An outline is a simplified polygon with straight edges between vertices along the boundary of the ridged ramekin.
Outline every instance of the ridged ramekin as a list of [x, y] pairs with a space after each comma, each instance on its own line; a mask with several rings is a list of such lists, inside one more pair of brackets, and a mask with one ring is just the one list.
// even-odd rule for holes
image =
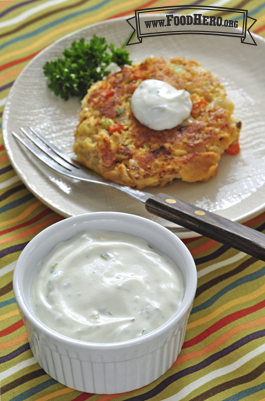
[[[194, 261], [189, 251], [179, 238], [167, 229], [152, 221], [138, 216], [113, 212], [101, 212], [81, 215], [65, 219], [44, 230], [39, 234], [25, 247], [18, 260], [14, 271], [13, 282], [15, 297], [28, 333], [30, 346], [35, 357], [42, 368], [54, 379], [67, 386], [83, 392], [111, 394], [130, 391], [149, 384], [165, 373], [173, 364], [181, 350], [184, 340], [187, 323], [195, 295], [197, 283], [197, 273]], [[184, 296], [180, 307], [170, 320], [156, 330], [139, 338], [123, 342], [109, 343], [95, 343], [76, 340], [62, 335], [52, 330], [41, 322], [36, 316], [31, 305], [31, 286], [33, 277], [37, 270], [41, 261], [53, 248], [57, 243], [69, 239], [78, 233], [87, 230], [102, 230], [120, 232], [140, 237], [172, 259], [181, 271], [184, 283]]]

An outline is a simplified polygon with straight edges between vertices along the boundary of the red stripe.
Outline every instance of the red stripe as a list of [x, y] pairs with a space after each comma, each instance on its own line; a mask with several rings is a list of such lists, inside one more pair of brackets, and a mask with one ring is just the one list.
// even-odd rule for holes
[[241, 318], [257, 311], [265, 307], [265, 300], [261, 302], [248, 308], [241, 310], [231, 314], [217, 322], [201, 333], [197, 336], [190, 340], [184, 343], [183, 348], [186, 348], [191, 347], [199, 343], [211, 335], [224, 327], [229, 324]]
[[38, 54], [42, 49], [37, 52], [20, 59], [16, 60], [14, 60], [8, 63], [1, 66], [0, 67], [0, 71], [2, 71], [8, 68], [13, 66], [24, 62], [30, 60]]
[[51, 209], [47, 209], [45, 210], [30, 220], [26, 222], [2, 231], [0, 234], [1, 235], [14, 231], [20, 228], [25, 227], [40, 220], [44, 217], [53, 212], [52, 211]]
[[188, 238], [182, 239], [182, 242], [187, 245], [188, 244], [195, 241], [199, 239], [201, 237], [194, 237], [192, 238]]
[[[248, 221], [243, 223], [243, 225], [250, 226], [254, 224], [258, 223], [264, 219], [265, 217], [265, 213], [262, 214]], [[182, 239], [182, 242], [187, 245], [188, 244], [192, 242], [194, 242], [199, 239], [203, 237], [201, 235], [200, 237], [186, 238]]]
[[[16, 60], [14, 60], [8, 63], [1, 66], [0, 67], [0, 71], [2, 71], [8, 68], [13, 66], [24, 62], [30, 60], [36, 56], [39, 52], [43, 50], [44, 49], [41, 49], [35, 53], [29, 55], [23, 58]], [[130, 14], [135, 12], [135, 9], [131, 9], [131, 10], [121, 13], [115, 15], [107, 19], [109, 20], [123, 16]], [[152, 0], [140, 7], [138, 8], [140, 9], [145, 8], [151, 5], [157, 1], [158, 0]], [[256, 33], [256, 34], [260, 32], [264, 29], [265, 29], [265, 25], [264, 25], [253, 32]]]
[[82, 393], [82, 394], [72, 400], [73, 401], [82, 401], [86, 400], [91, 397], [95, 395], [96, 394], [86, 393]]
[[6, 150], [5, 149], [4, 145], [1, 145], [0, 147], [0, 151]]
[[1, 331], [0, 332], [0, 337], [3, 337], [17, 330], [24, 325], [23, 321], [21, 320], [23, 319], [20, 320], [12, 325]]
[[265, 29], [265, 25], [262, 26], [257, 29], [253, 31], [255, 32], [253, 33], [257, 34], [264, 30]]
[[255, 218], [252, 219], [244, 223], [244, 225], [250, 226], [251, 225], [258, 223], [264, 219], [265, 217], [265, 213], [264, 213], [260, 215]]

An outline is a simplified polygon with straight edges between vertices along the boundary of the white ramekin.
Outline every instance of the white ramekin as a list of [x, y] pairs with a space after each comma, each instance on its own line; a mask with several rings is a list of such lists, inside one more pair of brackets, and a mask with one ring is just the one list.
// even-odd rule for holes
[[[67, 386], [83, 392], [111, 394], [130, 391], [149, 384], [165, 373], [173, 364], [181, 350], [184, 340], [187, 323], [195, 295], [197, 283], [197, 273], [194, 261], [190, 253], [180, 239], [167, 229], [152, 221], [138, 216], [113, 212], [99, 212], [86, 214], [68, 218], [49, 227], [36, 236], [24, 249], [19, 258], [16, 265], [13, 278], [13, 286], [16, 300], [26, 327], [32, 352], [40, 365], [52, 378]], [[175, 261], [182, 274], [184, 283], [184, 297], [180, 307], [169, 321], [162, 326], [150, 333], [139, 338], [117, 343], [95, 343], [76, 340], [57, 333], [45, 325], [36, 317], [31, 304], [31, 285], [33, 277], [40, 264], [41, 260], [50, 252], [57, 243], [69, 239], [78, 233], [86, 230], [101, 230], [121, 232], [142, 238]]]

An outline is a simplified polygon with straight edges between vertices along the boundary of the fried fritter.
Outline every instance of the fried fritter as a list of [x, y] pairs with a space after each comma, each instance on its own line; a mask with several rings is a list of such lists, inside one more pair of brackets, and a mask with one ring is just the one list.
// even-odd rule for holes
[[[206, 181], [217, 173], [218, 163], [222, 154], [232, 145], [234, 149], [240, 149], [237, 145], [241, 126], [241, 122], [232, 117], [234, 105], [226, 96], [226, 91], [217, 78], [213, 77], [211, 73], [202, 68], [200, 63], [193, 60], [187, 61], [183, 58], [174, 58], [168, 62], [161, 58], [152, 57], [139, 64], [123, 67], [121, 71], [109, 75], [105, 80], [98, 82], [91, 86], [82, 102], [82, 110], [79, 116], [80, 122], [75, 132], [75, 141], [74, 150], [79, 162], [112, 181], [139, 189], [149, 186], [163, 186], [177, 178], [187, 182]], [[193, 105], [190, 117], [174, 128], [160, 131], [153, 130], [141, 124], [134, 116], [131, 109], [131, 97], [135, 90], [144, 79], [155, 79], [164, 81], [176, 88], [188, 90]]]

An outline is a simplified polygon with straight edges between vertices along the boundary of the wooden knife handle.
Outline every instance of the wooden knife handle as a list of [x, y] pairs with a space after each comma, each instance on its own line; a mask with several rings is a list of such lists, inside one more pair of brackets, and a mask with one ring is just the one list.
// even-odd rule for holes
[[145, 204], [147, 210], [152, 213], [203, 235], [253, 256], [261, 260], [265, 261], [265, 234], [212, 213], [183, 201], [176, 199], [164, 194], [158, 194], [158, 195], [148, 198]]

